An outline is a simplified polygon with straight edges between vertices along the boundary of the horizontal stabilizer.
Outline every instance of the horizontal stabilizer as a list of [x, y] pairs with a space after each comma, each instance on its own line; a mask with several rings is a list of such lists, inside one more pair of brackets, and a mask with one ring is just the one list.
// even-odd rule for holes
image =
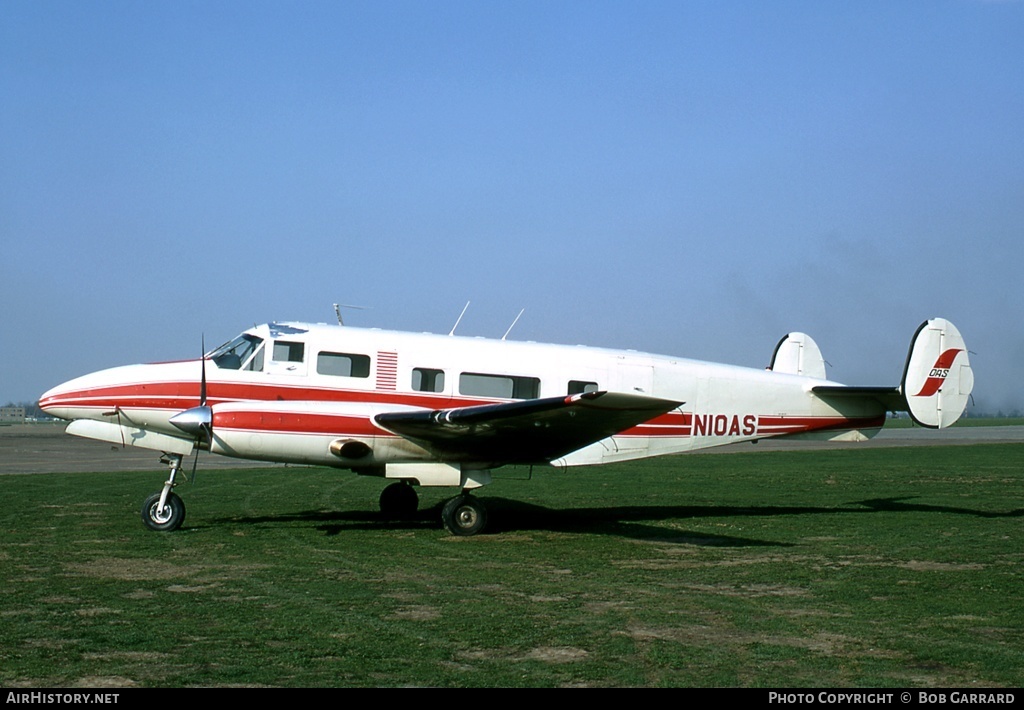
[[856, 387], [824, 385], [813, 387], [811, 391], [815, 394], [824, 398], [858, 400], [868, 399], [877, 401], [887, 411], [908, 411], [907, 404], [899, 387]]
[[911, 343], [900, 387], [853, 387], [824, 385], [814, 387], [810, 390], [820, 398], [864, 404], [874, 402], [883, 406], [887, 411], [908, 412], [917, 424], [930, 428], [945, 428], [956, 422], [964, 411], [973, 386], [973, 372], [969, 364], [968, 353], [962, 337], [954, 325], [945, 319], [932, 319], [922, 324], [915, 333]]
[[379, 425], [395, 433], [424, 444], [449, 460], [485, 460], [499, 464], [548, 462], [595, 442], [623, 431], [679, 407], [684, 403], [635, 394], [604, 392], [593, 392], [563, 397], [557, 397], [429, 411], [379, 413], [374, 418]]

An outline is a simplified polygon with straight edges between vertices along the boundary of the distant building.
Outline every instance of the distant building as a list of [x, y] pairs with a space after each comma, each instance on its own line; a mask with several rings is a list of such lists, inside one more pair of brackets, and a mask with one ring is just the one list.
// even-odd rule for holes
[[0, 423], [10, 424], [11, 423], [24, 423], [26, 419], [26, 411], [24, 407], [15, 407], [0, 407]]

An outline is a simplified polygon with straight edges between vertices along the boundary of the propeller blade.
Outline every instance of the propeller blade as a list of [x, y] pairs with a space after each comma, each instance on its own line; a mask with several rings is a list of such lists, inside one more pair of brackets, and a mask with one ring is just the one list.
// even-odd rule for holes
[[212, 438], [212, 423], [213, 415], [212, 408], [207, 405], [207, 383], [206, 370], [205, 335], [202, 335], [202, 345], [200, 391], [200, 402], [198, 406], [187, 409], [171, 417], [168, 422], [184, 432], [196, 438], [197, 441], [210, 442]]
[[207, 399], [207, 389], [206, 368], [205, 364], [206, 360], [205, 345], [205, 337], [204, 333], [201, 337], [202, 352], [201, 361], [201, 372], [200, 395], [200, 406], [202, 407], [206, 405]]

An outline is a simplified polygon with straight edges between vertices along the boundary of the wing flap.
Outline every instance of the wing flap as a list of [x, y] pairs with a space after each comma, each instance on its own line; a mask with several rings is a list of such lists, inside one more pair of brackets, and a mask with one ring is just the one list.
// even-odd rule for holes
[[548, 462], [677, 408], [684, 403], [641, 395], [607, 392], [592, 392], [576, 395], [430, 411], [381, 413], [373, 417], [377, 424], [394, 433], [421, 443], [449, 460], [472, 460], [499, 464]]

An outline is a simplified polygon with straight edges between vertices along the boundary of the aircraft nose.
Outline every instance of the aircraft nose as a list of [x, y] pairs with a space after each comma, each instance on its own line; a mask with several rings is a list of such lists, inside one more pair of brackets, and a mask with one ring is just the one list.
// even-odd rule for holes
[[104, 387], [108, 386], [108, 379], [105, 375], [107, 371], [101, 371], [71, 379], [48, 390], [40, 397], [39, 405], [42, 410], [51, 416], [71, 420], [81, 418], [83, 414], [82, 407], [93, 408], [107, 406], [102, 396]]
[[65, 382], [48, 390], [41, 395], [38, 402], [39, 407], [48, 414], [60, 418], [70, 418], [63, 415], [66, 403], [66, 396], [70, 390], [69, 383]]

